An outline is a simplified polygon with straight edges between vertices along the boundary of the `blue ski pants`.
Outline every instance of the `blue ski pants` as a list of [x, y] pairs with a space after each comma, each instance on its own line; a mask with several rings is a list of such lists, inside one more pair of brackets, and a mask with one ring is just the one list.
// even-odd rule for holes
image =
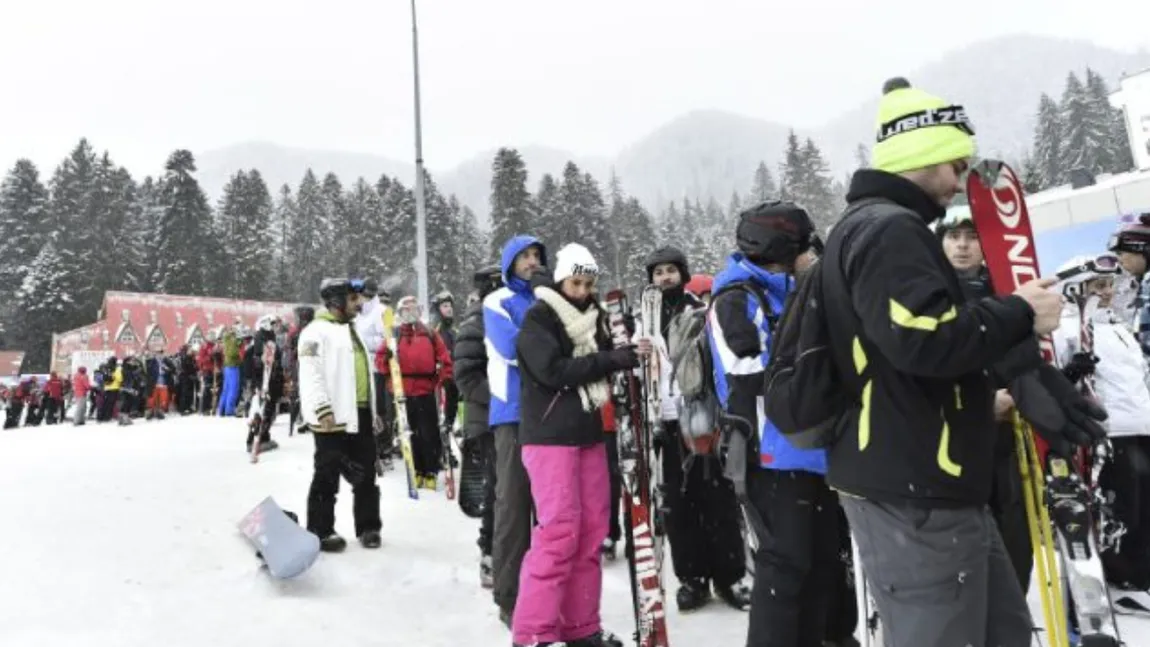
[[240, 367], [224, 367], [223, 372], [223, 380], [222, 391], [217, 410], [217, 415], [233, 416], [239, 399], [241, 382]]

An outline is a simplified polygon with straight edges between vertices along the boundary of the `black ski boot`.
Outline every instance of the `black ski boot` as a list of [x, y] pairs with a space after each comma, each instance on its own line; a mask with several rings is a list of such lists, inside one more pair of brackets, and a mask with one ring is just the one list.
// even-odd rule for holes
[[721, 587], [716, 584], [714, 587], [716, 595], [729, 606], [740, 611], [748, 611], [751, 605], [751, 589], [741, 581], [726, 587]]
[[701, 608], [710, 602], [711, 596], [710, 588], [706, 580], [693, 578], [682, 580], [681, 585], [676, 595], [676, 600], [678, 608], [681, 612], [690, 612]]
[[346, 540], [337, 534], [333, 533], [321, 539], [320, 544], [321, 551], [335, 553], [341, 552], [346, 549], [347, 544]]
[[480, 577], [481, 587], [488, 590], [492, 589], [494, 584], [493, 573], [493, 563], [491, 555], [482, 555], [480, 563]]
[[359, 536], [359, 540], [364, 548], [373, 549], [379, 548], [382, 544], [380, 533], [377, 531], [368, 531]]
[[602, 557], [609, 561], [615, 561], [617, 556], [616, 553], [616, 541], [610, 538], [605, 538], [602, 544], [600, 551]]
[[512, 624], [513, 610], [507, 610], [500, 607], [499, 614], [499, 618], [500, 622], [506, 626], [510, 631]]
[[602, 629], [588, 637], [568, 642], [569, 647], [624, 647], [624, 643], [619, 637], [608, 631]]

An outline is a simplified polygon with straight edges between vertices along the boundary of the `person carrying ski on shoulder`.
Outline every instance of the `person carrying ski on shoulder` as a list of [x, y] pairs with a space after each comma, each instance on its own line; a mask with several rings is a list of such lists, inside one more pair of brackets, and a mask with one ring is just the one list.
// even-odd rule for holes
[[[743, 542], [739, 522], [739, 510], [731, 482], [724, 477], [715, 453], [695, 453], [688, 449], [679, 424], [678, 387], [673, 378], [672, 359], [680, 350], [669, 346], [669, 329], [674, 318], [689, 309], [705, 308], [704, 302], [684, 289], [691, 278], [687, 258], [680, 249], [662, 246], [648, 255], [645, 265], [648, 283], [660, 287], [662, 308], [655, 326], [659, 334], [652, 340], [654, 351], [661, 355], [659, 383], [663, 437], [661, 455], [667, 513], [666, 521], [674, 574], [681, 584], [676, 596], [677, 609], [686, 612], [701, 608], [711, 600], [711, 588], [727, 605], [740, 610], [750, 609], [751, 593], [742, 581], [746, 573]], [[612, 454], [617, 463], [616, 448]]]
[[879, 108], [871, 168], [857, 171], [851, 179], [846, 212], [830, 232], [821, 264], [825, 321], [836, 365], [858, 400], [835, 428], [839, 435], [829, 451], [827, 480], [840, 494], [879, 613], [887, 647], [1026, 647], [1031, 644], [1033, 624], [1023, 593], [989, 508], [999, 428], [995, 425], [993, 368], [1008, 387], [1022, 416], [1031, 422], [1056, 454], [1069, 455], [1075, 446], [1093, 444], [1104, 432], [1098, 423], [1106, 414], [1080, 396], [1058, 370], [1042, 362], [1035, 337], [1057, 329], [1062, 298], [1049, 289], [1054, 280], [1035, 280], [1022, 285], [1013, 295], [966, 301], [958, 277], [928, 225], [944, 216], [975, 151], [973, 131], [963, 109], [920, 90], [900, 78], [887, 81]]
[[[446, 346], [441, 337], [420, 320], [420, 308], [415, 296], [405, 296], [398, 301], [396, 313], [399, 321], [398, 339], [395, 345], [399, 369], [402, 377], [408, 423], [412, 432], [412, 449], [417, 487], [435, 491], [438, 486], [438, 475], [442, 466], [444, 447], [440, 434], [438, 406], [435, 393], [444, 380], [450, 379], [452, 374], [452, 362]], [[387, 379], [389, 397], [394, 397], [391, 385], [390, 348], [383, 344], [375, 357], [376, 370]]]
[[525, 314], [516, 342], [521, 381], [519, 441], [538, 520], [522, 568], [520, 597], [514, 613], [512, 631], [515, 646], [622, 647], [622, 642], [601, 628], [599, 611], [602, 585], [600, 547], [608, 532], [609, 479], [600, 408], [610, 399], [609, 374], [638, 367], [640, 353], [650, 353], [650, 347], [612, 349], [604, 311], [592, 295], [600, 269], [589, 251], [579, 244], [568, 244], [556, 254], [553, 288], [543, 285], [533, 288], [537, 300]]
[[478, 541], [481, 553], [480, 566], [480, 582], [486, 588], [492, 588], [494, 584], [492, 561], [495, 491], [495, 442], [489, 423], [489, 407], [491, 395], [487, 372], [488, 357], [484, 341], [483, 308], [482, 299], [502, 286], [501, 270], [497, 264], [478, 269], [473, 276], [473, 284], [479, 300], [468, 306], [460, 323], [453, 352], [454, 378], [465, 404], [464, 413], [462, 453], [464, 457], [476, 456], [484, 467], [487, 487]]
[[791, 202], [769, 201], [740, 213], [735, 235], [738, 251], [727, 259], [726, 267], [715, 277], [708, 326], [718, 400], [726, 412], [751, 422], [755, 452], [748, 451], [747, 483], [748, 517], [762, 519], [766, 533], [752, 525], [759, 541], [750, 604], [747, 647], [821, 647], [826, 636], [830, 610], [836, 603], [836, 578], [846, 578], [840, 558], [840, 521], [837, 498], [825, 481], [826, 451], [794, 448], [763, 414], [759, 405], [774, 329], [795, 281], [794, 276], [812, 262], [810, 251], [815, 227], [804, 209]]
[[520, 370], [516, 355], [516, 342], [525, 313], [535, 301], [531, 281], [537, 272], [542, 274], [547, 264], [546, 250], [540, 241], [532, 236], [518, 235], [505, 242], [502, 248], [500, 266], [504, 285], [483, 298], [484, 341], [488, 356], [487, 373], [490, 393], [488, 422], [494, 436], [496, 451], [496, 497], [494, 517], [492, 555], [494, 577], [493, 598], [500, 611], [500, 618], [508, 627], [518, 596], [521, 563], [531, 541], [532, 501], [528, 478], [520, 456], [519, 427]]
[[[1074, 303], [1068, 303], [1063, 312], [1062, 324], [1053, 336], [1056, 354], [1067, 378], [1073, 382], [1089, 379], [1101, 405], [1108, 412], [1107, 431], [1114, 452], [1102, 469], [1098, 485], [1111, 501], [1111, 514], [1125, 530], [1114, 546], [1100, 550], [1107, 582], [1111, 584], [1111, 595], [1117, 608], [1144, 614], [1150, 613], [1150, 454], [1150, 391], [1144, 381], [1148, 363], [1142, 353], [1130, 352], [1138, 345], [1127, 325], [1111, 309], [1115, 283], [1115, 275], [1085, 272], [1063, 282], [1066, 287], [1075, 286], [1084, 297], [1096, 299], [1096, 307], [1083, 314]], [[1096, 263], [1098, 257], [1081, 256], [1072, 259], [1059, 268], [1059, 272]], [[1092, 330], [1093, 348], [1087, 353], [1081, 343], [1083, 315]]]
[[320, 287], [320, 295], [325, 307], [300, 333], [298, 347], [299, 393], [303, 423], [312, 433], [315, 442], [314, 471], [308, 495], [306, 528], [321, 539], [321, 550], [338, 553], [346, 547], [346, 541], [335, 532], [335, 504], [341, 475], [352, 485], [355, 534], [364, 547], [373, 549], [381, 546], [380, 492], [375, 473], [376, 448], [374, 434], [381, 422], [374, 414], [370, 359], [352, 323], [363, 302], [349, 279], [325, 279]]
[[[1034, 560], [1012, 420], [1015, 405], [1004, 384], [996, 383], [994, 407], [996, 423], [999, 431], [994, 444], [995, 467], [993, 472], [990, 508], [1002, 538], [1004, 546], [1023, 591], [1028, 591]], [[971, 302], [993, 296], [988, 270], [983, 263], [984, 259], [978, 236], [968, 207], [955, 207], [935, 226], [935, 232], [940, 239], [944, 252], [958, 277], [964, 298]]]

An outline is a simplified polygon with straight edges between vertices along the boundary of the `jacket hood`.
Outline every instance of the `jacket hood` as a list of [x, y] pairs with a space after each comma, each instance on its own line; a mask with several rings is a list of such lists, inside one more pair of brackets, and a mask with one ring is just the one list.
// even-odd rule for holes
[[535, 237], [528, 235], [517, 235], [508, 240], [503, 246], [500, 263], [504, 284], [516, 293], [530, 292], [531, 288], [528, 281], [519, 278], [512, 273], [515, 257], [524, 250], [533, 245], [539, 247], [542, 265], [547, 266], [548, 260], [545, 246]]
[[852, 176], [846, 202], [853, 203], [868, 198], [880, 198], [892, 201], [919, 214], [927, 225], [946, 216], [946, 209], [940, 205], [916, 184], [901, 176], [872, 169], [861, 169]]
[[751, 281], [764, 288], [767, 293], [781, 302], [784, 302], [793, 284], [793, 277], [784, 273], [773, 273], [759, 267], [750, 262], [742, 253], [734, 253], [728, 257], [726, 266], [714, 279], [712, 292], [716, 293], [724, 287], [742, 281]]

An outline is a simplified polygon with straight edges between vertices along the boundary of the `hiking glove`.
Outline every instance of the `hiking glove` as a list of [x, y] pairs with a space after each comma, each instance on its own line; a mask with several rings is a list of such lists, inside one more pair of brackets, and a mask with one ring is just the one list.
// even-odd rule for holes
[[1081, 394], [1069, 380], [1056, 368], [1048, 364], [1043, 364], [1037, 368], [1017, 377], [1010, 383], [1008, 390], [1019, 413], [1049, 445], [1052, 452], [1068, 460], [1072, 458], [1076, 447], [1093, 445], [1106, 437], [1106, 432], [1100, 423], [1108, 418], [1105, 410]]
[[1100, 360], [1098, 357], [1089, 353], [1079, 352], [1073, 354], [1069, 362], [1062, 368], [1062, 372], [1072, 384], [1076, 384], [1084, 378], [1090, 376], [1094, 375], [1096, 366]]
[[639, 366], [639, 360], [634, 345], [627, 345], [611, 350], [607, 352], [608, 360], [614, 370], [626, 370], [635, 368]]

